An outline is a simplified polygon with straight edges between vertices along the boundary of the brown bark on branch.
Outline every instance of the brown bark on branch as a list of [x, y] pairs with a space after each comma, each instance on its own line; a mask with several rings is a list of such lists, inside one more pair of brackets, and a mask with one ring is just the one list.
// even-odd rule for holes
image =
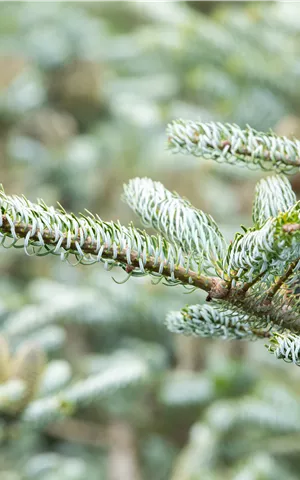
[[[201, 275], [191, 270], [186, 271], [185, 267], [177, 267], [174, 273], [175, 279], [179, 281], [183, 284], [190, 285], [189, 278], [192, 278], [192, 285], [209, 293], [211, 298], [223, 298], [227, 296], [228, 292], [227, 283], [217, 277], [210, 277]], [[25, 238], [32, 229], [32, 225], [25, 225], [25, 223], [19, 223], [14, 225], [16, 233], [20, 239]], [[87, 254], [97, 255], [96, 244], [88, 237], [81, 247], [82, 251]], [[53, 246], [57, 243], [54, 232], [45, 229], [43, 233], [43, 240], [46, 245]], [[159, 273], [159, 265], [155, 264], [154, 257], [149, 257], [144, 267], [147, 272]], [[78, 255], [78, 251], [75, 244], [79, 238], [72, 239], [69, 249], [67, 246], [67, 237], [61, 242], [61, 248]], [[127, 266], [127, 257], [126, 248], [117, 253], [116, 262]], [[3, 214], [2, 221], [2, 226], [0, 229], [3, 233], [10, 234], [11, 230], [11, 225]], [[137, 252], [132, 251], [130, 257], [131, 263], [130, 267], [139, 268], [139, 260]], [[113, 249], [106, 247], [103, 251], [102, 258], [113, 259]], [[171, 272], [170, 268], [167, 264], [164, 268], [162, 275], [167, 278], [171, 277]], [[30, 242], [34, 241], [39, 242], [38, 230], [37, 228], [35, 234], [30, 237]]]

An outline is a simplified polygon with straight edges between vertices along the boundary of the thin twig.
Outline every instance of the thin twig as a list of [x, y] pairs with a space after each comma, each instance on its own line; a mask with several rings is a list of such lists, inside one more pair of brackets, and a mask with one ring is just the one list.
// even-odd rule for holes
[[263, 277], [267, 270], [265, 270], [262, 272], [250, 282], [245, 283], [243, 286], [242, 291], [245, 292], [246, 292], [253, 286]]
[[287, 280], [292, 273], [297, 264], [299, 260], [300, 259], [298, 259], [291, 263], [288, 269], [285, 273], [285, 274], [280, 277], [277, 282], [272, 285], [267, 292], [267, 300], [268, 300], [274, 297], [274, 296], [281, 287]]

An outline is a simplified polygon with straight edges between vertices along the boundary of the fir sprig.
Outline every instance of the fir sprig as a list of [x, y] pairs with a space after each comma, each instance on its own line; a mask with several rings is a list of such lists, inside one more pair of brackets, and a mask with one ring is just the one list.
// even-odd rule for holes
[[[126, 227], [117, 222], [103, 222], [99, 216], [88, 213], [77, 216], [65, 212], [62, 208], [56, 209], [48, 206], [41, 200], [34, 204], [24, 197], [8, 196], [1, 190], [0, 195], [0, 205], [2, 214], [0, 220], [0, 239], [3, 245], [7, 237], [12, 239], [8, 247], [19, 247], [18, 242], [23, 238], [23, 245], [26, 255], [32, 255], [43, 256], [49, 254], [59, 255], [62, 260], [69, 260], [70, 255], [75, 255], [76, 263], [91, 264], [103, 262], [107, 270], [115, 266], [122, 266], [130, 275], [151, 274], [165, 278], [170, 282], [188, 284], [192, 284], [207, 291], [211, 289], [212, 283], [211, 279], [202, 275], [198, 272], [190, 271], [190, 258], [185, 256], [181, 248], [170, 243], [160, 235], [152, 236], [132, 226]], [[199, 261], [199, 271], [201, 266]]]
[[166, 318], [165, 324], [169, 330], [175, 333], [180, 333], [188, 336], [190, 335], [204, 337], [218, 337], [226, 339], [236, 339], [247, 338], [245, 339], [255, 338], [255, 333], [251, 329], [249, 323], [249, 316], [245, 315], [243, 311], [236, 309], [229, 309], [220, 304], [215, 304], [212, 306], [206, 304], [204, 305], [190, 305], [177, 312], [169, 312]]
[[276, 358], [281, 359], [288, 363], [293, 363], [300, 366], [300, 337], [290, 332], [279, 334], [281, 333], [274, 333], [274, 335], [270, 341], [270, 344], [266, 346], [270, 352], [274, 354]]
[[124, 185], [124, 199], [129, 205], [140, 217], [146, 227], [151, 227], [158, 231], [174, 244], [181, 246], [185, 254], [192, 254], [196, 266], [201, 262], [204, 273], [209, 273], [213, 268], [217, 273], [219, 269], [218, 265], [223, 257], [227, 246], [225, 240], [216, 223], [211, 216], [192, 206], [188, 200], [182, 198], [177, 194], [170, 192], [159, 182], [154, 182], [150, 179], [146, 178], [136, 178], [129, 181], [128, 185]]
[[296, 201], [296, 196], [287, 178], [282, 175], [275, 175], [259, 181], [256, 187], [252, 216], [254, 224], [259, 228], [271, 217], [276, 217], [281, 212], [285, 212], [295, 205]]
[[234, 124], [208, 123], [197, 122], [181, 120], [177, 120], [170, 123], [167, 129], [168, 141], [168, 146], [173, 153], [182, 153], [215, 160], [219, 162], [225, 162], [238, 165], [244, 165], [250, 168], [261, 168], [265, 170], [273, 170], [284, 173], [289, 173], [300, 168], [300, 141], [278, 136], [272, 132], [268, 133], [259, 132], [250, 127], [243, 129]]

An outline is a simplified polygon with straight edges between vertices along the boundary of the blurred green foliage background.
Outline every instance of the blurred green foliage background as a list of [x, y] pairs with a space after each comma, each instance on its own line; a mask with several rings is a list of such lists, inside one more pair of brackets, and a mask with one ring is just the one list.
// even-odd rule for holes
[[[135, 176], [148, 176], [187, 197], [193, 204], [212, 215], [230, 240], [242, 224], [251, 224], [251, 205], [255, 182], [264, 174], [177, 155], [172, 157], [165, 147], [165, 128], [168, 122], [179, 117], [193, 120], [231, 122], [267, 131], [271, 128], [283, 135], [300, 137], [300, 4], [285, 2], [65, 2], [2, 2], [0, 9], [0, 155], [1, 181], [8, 194], [23, 194], [31, 200], [41, 197], [49, 204], [61, 203], [66, 210], [77, 212], [86, 209], [99, 214], [104, 220], [118, 220], [126, 225], [132, 218], [131, 210], [121, 201], [122, 184]], [[259, 343], [229, 342], [177, 337], [166, 330], [164, 320], [167, 311], [205, 300], [198, 292], [186, 297], [180, 287], [153, 286], [148, 279], [134, 280], [117, 286], [101, 265], [72, 267], [56, 258], [27, 258], [22, 251], [0, 249], [0, 323], [12, 350], [25, 341], [34, 339], [46, 351], [49, 361], [65, 359], [71, 367], [73, 379], [80, 379], [106, 369], [117, 355], [123, 355], [126, 370], [126, 352], [132, 352], [152, 367], [146, 381], [118, 390], [61, 423], [42, 429], [13, 430], [8, 439], [3, 436], [0, 454], [0, 471], [2, 480], [97, 480], [203, 480], [232, 479], [236, 480], [299, 479], [300, 402], [299, 369], [276, 361]], [[300, 175], [290, 178], [295, 191], [300, 192]], [[121, 281], [125, 272], [114, 271], [112, 276]]]

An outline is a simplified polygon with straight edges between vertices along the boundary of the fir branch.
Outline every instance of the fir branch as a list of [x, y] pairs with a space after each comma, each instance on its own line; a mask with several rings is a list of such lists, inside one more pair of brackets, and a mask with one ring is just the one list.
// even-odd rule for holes
[[226, 339], [256, 338], [256, 334], [252, 331], [248, 322], [250, 318], [242, 310], [236, 309], [230, 309], [225, 305], [219, 304], [209, 305], [206, 304], [202, 305], [196, 305], [188, 306], [177, 312], [169, 312], [166, 318], [165, 323], [168, 329], [175, 333], [180, 333], [186, 335], [191, 335], [203, 337], [220, 337]]
[[231, 164], [244, 165], [250, 168], [260, 167], [265, 170], [274, 170], [284, 173], [289, 173], [300, 168], [300, 141], [278, 136], [271, 132], [267, 133], [258, 132], [250, 127], [243, 129], [233, 124], [224, 124], [211, 122], [207, 123], [179, 120], [177, 120], [168, 125], [167, 131], [168, 139], [168, 146], [174, 154], [179, 152], [216, 160], [219, 162], [226, 162]]
[[129, 205], [140, 217], [143, 223], [146, 227], [152, 227], [163, 235], [174, 244], [180, 245], [186, 254], [192, 254], [198, 264], [202, 258], [202, 266], [204, 274], [209, 272], [213, 266], [218, 272], [219, 268], [217, 265], [223, 257], [226, 246], [225, 240], [213, 218], [192, 206], [189, 201], [183, 199], [178, 195], [169, 191], [159, 182], [155, 182], [147, 178], [136, 178], [129, 181], [128, 185], [124, 185], [124, 199]]
[[256, 185], [255, 198], [253, 208], [253, 223], [259, 228], [271, 217], [276, 217], [280, 212], [284, 212], [290, 209], [296, 202], [296, 197], [287, 178], [282, 175], [276, 175], [262, 180]]
[[217, 402], [208, 409], [206, 416], [207, 422], [211, 428], [217, 428], [219, 432], [228, 433], [238, 426], [246, 427], [247, 425], [252, 426], [256, 425], [263, 429], [281, 433], [295, 431], [299, 432], [300, 428], [299, 426], [300, 414], [299, 408], [294, 409], [288, 408], [284, 409], [284, 415], [278, 415], [278, 405], [249, 396], [234, 401], [230, 400], [225, 400]]
[[[294, 312], [287, 312], [283, 308], [283, 304], [268, 307], [248, 301], [244, 302], [245, 293], [241, 289], [242, 285], [235, 285], [216, 277], [205, 276], [190, 268], [191, 259], [183, 253], [181, 247], [171, 244], [161, 236], [150, 236], [131, 226], [127, 228], [112, 222], [103, 222], [99, 217], [68, 214], [62, 210], [56, 210], [41, 201], [36, 205], [24, 198], [7, 196], [1, 191], [0, 200], [2, 213], [0, 230], [3, 242], [8, 237], [12, 238], [11, 246], [19, 247], [18, 241], [23, 239], [25, 252], [29, 254], [43, 255], [51, 253], [66, 259], [73, 253], [79, 263], [90, 264], [100, 261], [104, 262], [106, 267], [120, 266], [126, 269], [131, 268], [131, 274], [150, 274], [165, 278], [171, 284], [193, 285], [208, 292], [208, 299], [223, 299], [244, 309], [245, 314], [253, 313], [266, 321], [279, 321], [280, 326], [285, 324], [285, 317], [298, 328]], [[300, 245], [298, 241], [297, 232], [285, 233], [282, 227], [287, 223], [296, 222], [299, 218], [299, 204], [296, 204], [291, 210], [268, 222], [258, 231], [238, 236], [230, 247], [224, 264], [226, 268], [224, 276], [230, 276], [233, 269], [240, 276], [239, 280], [250, 282], [267, 267], [266, 257], [275, 272], [299, 255]], [[279, 260], [278, 264], [274, 264], [274, 254], [282, 252], [282, 256]], [[272, 246], [280, 248], [277, 253]]]
[[281, 359], [288, 363], [293, 363], [298, 366], [300, 366], [300, 337], [288, 331], [283, 333], [274, 333], [274, 334], [270, 341], [270, 345], [266, 345], [268, 351], [274, 354], [276, 358]]
[[177, 369], [179, 370], [174, 370], [165, 375], [163, 383], [161, 385], [158, 395], [159, 401], [162, 405], [173, 408], [184, 407], [190, 407], [194, 405], [202, 406], [207, 404], [212, 401], [215, 393], [213, 380], [200, 373], [189, 370]]
[[275, 275], [282, 275], [291, 262], [293, 262], [300, 257], [300, 236], [298, 231], [285, 231], [284, 227], [288, 224], [297, 222], [300, 218], [300, 202], [298, 202], [286, 212], [280, 213], [276, 218], [271, 218], [259, 229], [251, 230], [243, 234], [237, 234], [234, 240], [230, 246], [224, 264], [224, 270], [230, 278], [232, 274], [241, 280], [252, 282], [255, 277], [268, 268], [268, 273]]
[[139, 358], [135, 356], [127, 354], [114, 359], [111, 364], [105, 370], [96, 375], [92, 375], [85, 380], [79, 381], [75, 384], [52, 396], [43, 398], [31, 402], [22, 414], [21, 420], [32, 427], [38, 428], [42, 428], [52, 422], [74, 414], [80, 408], [85, 407], [98, 400], [104, 398], [122, 388], [144, 381], [147, 377], [149, 373], [147, 364]]
[[3, 323], [1, 327], [4, 334], [12, 339], [18, 338], [25, 336], [34, 340], [45, 349], [48, 350], [49, 344], [55, 347], [56, 339], [60, 342], [64, 340], [57, 330], [53, 332], [54, 328], [60, 328], [53, 324], [82, 323], [84, 317], [84, 322], [93, 324], [96, 321], [104, 321], [103, 317], [108, 318], [109, 315], [107, 306], [103, 300], [100, 302], [95, 294], [86, 290], [81, 290], [81, 296], [76, 288], [73, 292], [70, 288], [67, 292], [64, 291], [55, 293], [55, 302], [51, 301], [47, 301], [42, 304], [34, 305], [26, 305], [10, 315]]
[[151, 236], [131, 226], [126, 228], [118, 223], [102, 221], [98, 216], [80, 214], [77, 218], [74, 214], [68, 214], [63, 210], [56, 210], [52, 207], [48, 207], [41, 199], [36, 205], [25, 198], [7, 196], [4, 192], [0, 192], [0, 203], [2, 214], [0, 218], [0, 233], [3, 243], [8, 236], [13, 239], [10, 246], [19, 247], [17, 243], [20, 239], [24, 239], [24, 250], [29, 255], [44, 255], [49, 254], [60, 255], [63, 260], [67, 260], [71, 253], [76, 256], [77, 263], [90, 264], [101, 261], [105, 263], [106, 268], [116, 266], [129, 267], [133, 269], [133, 274], [152, 274], [165, 277], [170, 283], [191, 284], [219, 297], [222, 288], [226, 288], [225, 282], [202, 275], [190, 269], [190, 259], [185, 257], [181, 248], [171, 244], [161, 236]]

